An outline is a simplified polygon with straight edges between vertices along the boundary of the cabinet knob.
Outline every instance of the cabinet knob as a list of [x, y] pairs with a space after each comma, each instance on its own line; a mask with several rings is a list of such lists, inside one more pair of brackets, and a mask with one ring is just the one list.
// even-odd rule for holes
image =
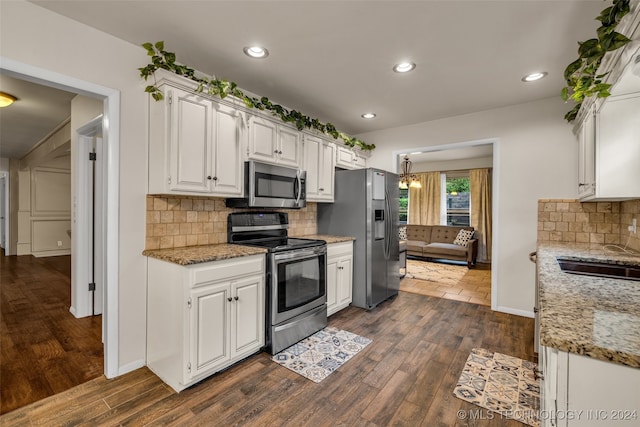
[[235, 295], [234, 300], [238, 301], [240, 299], [238, 298], [240, 297], [236, 296]]
[[319, 188], [319, 191], [324, 191], [324, 188]]
[[209, 180], [212, 180], [212, 176], [207, 176], [208, 181]]
[[229, 297], [226, 299], [230, 302], [233, 300], [231, 299], [233, 298]]
[[274, 153], [277, 154], [280, 152], [276, 149], [275, 151], [274, 149]]
[[217, 176], [215, 176], [211, 179], [214, 181], [217, 181], [218, 180]]

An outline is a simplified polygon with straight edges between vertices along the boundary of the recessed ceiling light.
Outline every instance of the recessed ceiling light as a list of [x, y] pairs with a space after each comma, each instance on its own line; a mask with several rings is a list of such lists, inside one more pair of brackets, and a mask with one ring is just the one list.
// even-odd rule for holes
[[400, 73], [405, 73], [411, 71], [416, 68], [416, 64], [411, 62], [401, 62], [403, 63], [396, 64], [393, 68], [394, 71]]
[[370, 113], [365, 113], [361, 115], [362, 118], [367, 119], [371, 119], [376, 117], [376, 114], [374, 113], [368, 112]]
[[244, 47], [243, 50], [246, 55], [251, 57], [260, 59], [261, 58], [266, 58], [269, 54], [268, 50], [265, 48], [258, 46], [252, 46], [248, 47]]
[[535, 72], [524, 76], [521, 80], [524, 82], [531, 82], [539, 80], [545, 77], [548, 73], [546, 72]]

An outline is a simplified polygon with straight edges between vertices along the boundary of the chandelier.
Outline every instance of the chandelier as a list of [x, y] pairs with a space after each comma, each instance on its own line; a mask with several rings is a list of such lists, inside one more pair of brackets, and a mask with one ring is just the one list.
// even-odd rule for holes
[[403, 160], [400, 166], [401, 170], [401, 173], [399, 177], [399, 188], [403, 189], [412, 188], [421, 188], [421, 185], [416, 175], [411, 173], [411, 169], [412, 163], [409, 159], [409, 155], [405, 155]]

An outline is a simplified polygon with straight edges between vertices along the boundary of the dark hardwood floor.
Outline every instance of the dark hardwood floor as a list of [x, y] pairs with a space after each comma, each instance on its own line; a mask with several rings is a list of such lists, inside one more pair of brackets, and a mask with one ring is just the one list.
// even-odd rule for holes
[[401, 292], [397, 297], [370, 311], [350, 307], [329, 318], [330, 325], [373, 339], [370, 345], [322, 382], [316, 384], [271, 361], [268, 354], [260, 353], [178, 394], [174, 392], [147, 369], [143, 368], [111, 380], [102, 377], [75, 388], [0, 417], [0, 424], [6, 426], [31, 424], [68, 425], [114, 425], [266, 426], [519, 426], [523, 424], [494, 415], [491, 420], [484, 411], [485, 419], [462, 419], [457, 411], [476, 411], [480, 409], [453, 396], [452, 392], [472, 348], [480, 347], [533, 361], [533, 319], [493, 312], [486, 306]]
[[103, 372], [103, 348], [101, 340], [101, 316], [77, 319], [69, 312], [70, 294], [71, 258], [67, 256], [37, 258], [30, 256], [5, 256], [0, 252], [0, 412], [5, 413], [56, 394], [101, 376]]

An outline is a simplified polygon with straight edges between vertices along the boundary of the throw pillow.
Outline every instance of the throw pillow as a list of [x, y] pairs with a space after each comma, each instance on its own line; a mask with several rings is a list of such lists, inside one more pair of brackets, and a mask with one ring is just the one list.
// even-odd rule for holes
[[474, 231], [464, 230], [460, 230], [458, 234], [453, 243], [457, 245], [464, 246], [466, 246], [469, 241], [473, 237]]
[[407, 232], [406, 227], [399, 227], [399, 240], [407, 240]]

